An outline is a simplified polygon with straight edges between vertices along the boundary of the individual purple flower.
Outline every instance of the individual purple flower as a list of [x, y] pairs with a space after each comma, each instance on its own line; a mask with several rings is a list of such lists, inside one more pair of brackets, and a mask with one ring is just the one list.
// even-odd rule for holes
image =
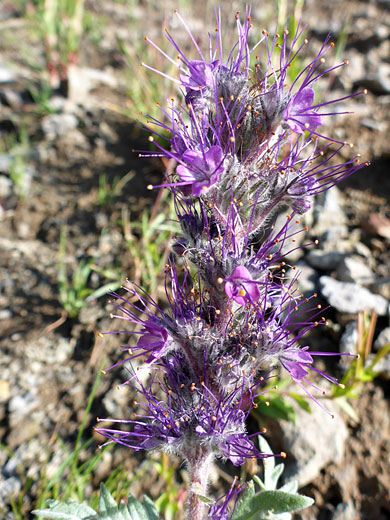
[[305, 87], [298, 91], [292, 98], [285, 113], [284, 118], [291, 130], [297, 133], [302, 133], [306, 130], [312, 131], [315, 130], [322, 125], [322, 117], [312, 108], [315, 94], [313, 89], [310, 87]]
[[189, 150], [183, 153], [181, 157], [182, 163], [176, 169], [178, 175], [183, 185], [190, 185], [192, 189], [192, 195], [196, 197], [205, 192], [213, 185], [218, 182], [220, 174], [224, 171], [223, 162], [224, 157], [223, 150], [218, 146], [213, 146], [206, 151]]
[[246, 267], [241, 265], [241, 266], [236, 267], [230, 276], [225, 282], [225, 291], [230, 300], [234, 301], [240, 305], [244, 306], [248, 303], [258, 301], [261, 295], [258, 285], [253, 279], [249, 271]]
[[279, 358], [281, 365], [288, 371], [291, 376], [293, 380], [298, 382], [302, 380], [308, 374], [308, 370], [310, 369], [313, 362], [313, 359], [309, 352], [307, 351], [309, 347], [303, 347], [305, 348], [286, 349], [281, 351]]
[[144, 361], [148, 364], [152, 363], [159, 359], [165, 352], [172, 340], [167, 331], [162, 324], [161, 320], [151, 317], [144, 322], [144, 326], [141, 330], [142, 334], [138, 340], [137, 347], [145, 353], [151, 352], [150, 356]]
[[[235, 477], [235, 478], [229, 490], [225, 495], [221, 497], [210, 507], [207, 518], [211, 520], [229, 520], [233, 517], [239, 495], [243, 491], [248, 488], [246, 484], [243, 485], [237, 482], [239, 477]], [[229, 507], [232, 503], [233, 500], [233, 507], [230, 509]]]
[[256, 453], [257, 451], [254, 447], [253, 443], [247, 438], [246, 438], [241, 434], [233, 434], [226, 438], [224, 443], [220, 445], [220, 450], [224, 457], [232, 462], [236, 466], [240, 466], [244, 464], [245, 460], [252, 457], [256, 457]]
[[210, 64], [200, 60], [195, 60], [188, 62], [187, 66], [189, 71], [188, 74], [180, 74], [180, 80], [182, 84], [187, 90], [187, 93], [190, 90], [201, 90], [206, 87], [211, 88], [215, 87], [215, 76], [214, 72], [220, 62], [218, 60], [214, 61]]

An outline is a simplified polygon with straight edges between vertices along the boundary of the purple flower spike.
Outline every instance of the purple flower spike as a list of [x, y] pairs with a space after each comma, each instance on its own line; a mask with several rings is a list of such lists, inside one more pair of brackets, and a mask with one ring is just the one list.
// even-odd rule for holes
[[176, 170], [182, 182], [192, 186], [192, 195], [198, 197], [202, 192], [206, 192], [209, 188], [219, 180], [219, 175], [224, 171], [223, 163], [224, 155], [222, 149], [218, 146], [212, 146], [207, 152], [192, 150], [186, 151], [182, 156], [182, 160], [186, 165], [180, 164]]
[[250, 302], [254, 302], [259, 300], [261, 295], [257, 284], [253, 280], [249, 271], [245, 266], [237, 266], [234, 270], [225, 285], [225, 292], [230, 299], [243, 306]]
[[[208, 507], [201, 499], [207, 492], [210, 464], [218, 457], [239, 467], [247, 459], [272, 457], [254, 446], [246, 424], [257, 398], [270, 389], [266, 381], [275, 377], [274, 370], [281, 366], [312, 400], [325, 410], [312, 391], [324, 392], [312, 383], [308, 373], [312, 372], [343, 388], [342, 384], [316, 367], [313, 361], [317, 355], [353, 355], [334, 352], [313, 352], [303, 343], [312, 327], [327, 326], [321, 304], [306, 305], [316, 294], [305, 297], [297, 286], [298, 276], [289, 263], [296, 248], [312, 245], [304, 240], [295, 245], [297, 235], [309, 231], [296, 217], [310, 209], [315, 196], [327, 190], [361, 167], [358, 155], [339, 163], [335, 157], [347, 143], [322, 135], [318, 129], [326, 118], [337, 113], [330, 109], [337, 100], [315, 102], [315, 85], [324, 75], [343, 66], [344, 62], [324, 70], [324, 53], [333, 46], [327, 38], [312, 61], [293, 77], [293, 62], [306, 44], [300, 25], [290, 41], [287, 30], [272, 37], [264, 30], [257, 41], [251, 34], [251, 10], [247, 6], [244, 21], [236, 13], [237, 39], [225, 54], [222, 40], [221, 11], [216, 9], [217, 31], [209, 36], [207, 52], [203, 52], [184, 20], [175, 12], [197, 51], [197, 60], [189, 59], [168, 32], [164, 35], [175, 51], [175, 60], [148, 40], [177, 69], [179, 78], [171, 78], [180, 88], [186, 102], [177, 103], [173, 97], [166, 108], [159, 105], [163, 120], [147, 115], [155, 148], [139, 156], [164, 157], [175, 169], [168, 166], [164, 183], [150, 188], [165, 187], [173, 194], [175, 212], [180, 228], [165, 265], [165, 291], [168, 305], [162, 308], [140, 288], [132, 285], [122, 287], [130, 296], [115, 294], [114, 306], [119, 312], [111, 317], [123, 320], [125, 327], [118, 332], [130, 334], [131, 342], [122, 347], [130, 364], [127, 384], [137, 394], [136, 411], [127, 419], [109, 421], [115, 424], [96, 429], [108, 440], [136, 450], [159, 450], [185, 458], [188, 467], [187, 520], [231, 520], [240, 487], [234, 484], [229, 493]], [[130, 363], [145, 359], [147, 379], [139, 377], [141, 368]], [[358, 94], [344, 96], [340, 101]]]
[[306, 87], [298, 91], [298, 92], [291, 100], [285, 116], [286, 122], [293, 132], [302, 133], [306, 130], [313, 131], [322, 125], [322, 117], [312, 109], [315, 94], [313, 89], [309, 87]]

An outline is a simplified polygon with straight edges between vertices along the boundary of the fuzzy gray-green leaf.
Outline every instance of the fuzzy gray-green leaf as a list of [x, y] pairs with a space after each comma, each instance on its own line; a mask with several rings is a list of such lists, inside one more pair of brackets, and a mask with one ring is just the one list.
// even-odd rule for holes
[[147, 515], [148, 520], [157, 520], [159, 519], [159, 515], [155, 507], [153, 502], [149, 497], [145, 495], [143, 499], [143, 504], [145, 510], [146, 510], [148, 517]]
[[128, 509], [130, 514], [131, 520], [158, 520], [158, 515], [156, 510], [151, 500], [144, 498], [144, 506], [140, 502], [130, 495], [129, 494], [128, 501]]
[[94, 510], [85, 504], [81, 504], [71, 500], [67, 500], [66, 502], [62, 502], [55, 500], [48, 500], [47, 502], [49, 509], [37, 510], [32, 511], [33, 514], [44, 517], [45, 519], [66, 520], [98, 520], [98, 515]]
[[233, 518], [233, 520], [236, 520], [236, 518], [241, 518], [241, 513], [245, 511], [247, 506], [251, 501], [254, 498], [255, 494], [254, 486], [253, 482], [249, 482], [248, 485], [247, 489], [245, 490], [237, 504]]
[[119, 511], [118, 505], [110, 493], [104, 485], [105, 484], [101, 484], [100, 488], [99, 511], [100, 516], [101, 520], [125, 520]]
[[280, 491], [264, 491], [245, 501], [242, 508], [237, 508], [233, 518], [233, 520], [258, 520], [267, 516], [267, 514], [279, 514], [287, 512], [296, 511], [311, 506], [315, 502], [311, 498], [301, 495], [287, 493]]

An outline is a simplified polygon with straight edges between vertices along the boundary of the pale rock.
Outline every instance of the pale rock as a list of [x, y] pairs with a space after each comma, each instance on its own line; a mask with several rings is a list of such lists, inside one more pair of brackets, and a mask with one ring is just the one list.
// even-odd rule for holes
[[0, 479], [0, 508], [4, 510], [6, 504], [10, 504], [12, 500], [12, 497], [16, 497], [20, 493], [22, 489], [22, 483], [20, 479], [15, 476], [5, 479]]
[[[339, 348], [340, 353], [345, 354], [352, 353], [356, 353], [359, 338], [357, 326], [357, 321], [350, 321], [346, 326], [342, 335], [340, 339]], [[344, 372], [350, 368], [351, 364], [351, 356], [340, 356], [338, 363], [341, 370]]]
[[3, 175], [0, 175], [0, 199], [5, 199], [11, 196], [13, 192], [13, 184], [11, 180], [7, 177]]
[[319, 249], [313, 249], [306, 255], [305, 259], [310, 266], [316, 269], [327, 271], [331, 271], [335, 270], [343, 259], [345, 255], [338, 251], [326, 251]]
[[390, 327], [386, 327], [386, 328], [382, 330], [375, 341], [373, 345], [375, 350], [377, 351], [379, 350], [387, 344], [390, 343]]
[[9, 83], [15, 80], [15, 76], [12, 70], [2, 64], [0, 64], [0, 84], [7, 83]]
[[294, 404], [297, 419], [295, 425], [291, 422], [281, 420], [283, 448], [287, 452], [285, 479], [298, 480], [298, 487], [302, 487], [313, 481], [319, 474], [322, 469], [332, 463], [340, 464], [345, 454], [345, 444], [348, 437], [348, 430], [336, 405], [328, 400], [324, 405], [329, 412], [334, 415], [334, 419], [315, 403], [310, 404], [312, 413], [308, 413]]
[[353, 314], [368, 310], [375, 310], [379, 316], [385, 316], [389, 311], [389, 303], [386, 299], [379, 295], [375, 295], [365, 288], [353, 283], [347, 282], [340, 282], [328, 276], [322, 276], [319, 280], [321, 287], [321, 293], [328, 301], [330, 305], [340, 312], [344, 313]]
[[131, 394], [128, 386], [118, 386], [110, 389], [105, 395], [103, 399], [103, 403], [109, 415], [114, 416], [121, 413], [128, 405]]
[[12, 88], [4, 88], [1, 94], [4, 100], [5, 104], [15, 110], [21, 110], [23, 106], [24, 102], [22, 95], [14, 89]]
[[3, 320], [7, 320], [12, 318], [12, 313], [10, 309], [0, 309], [0, 321]]
[[311, 295], [315, 292], [316, 284], [318, 279], [318, 275], [315, 269], [309, 266], [304, 260], [300, 260], [296, 265], [297, 270], [298, 280], [297, 284], [300, 292], [302, 292], [305, 296], [309, 294]]
[[60, 364], [66, 362], [71, 356], [74, 350], [75, 344], [74, 337], [70, 340], [60, 336], [40, 336], [40, 337], [30, 342], [29, 347], [26, 352], [26, 358], [34, 361], [38, 360], [47, 364]]
[[369, 289], [374, 293], [380, 295], [388, 300], [390, 300], [390, 278], [380, 278], [375, 280], [375, 282], [369, 285]]
[[390, 93], [390, 64], [385, 63], [381, 62], [374, 72], [368, 74], [364, 77], [354, 83], [354, 87], [361, 87], [366, 88], [376, 95], [385, 95]]
[[312, 232], [320, 235], [330, 229], [339, 229], [342, 236], [347, 235], [346, 216], [342, 208], [341, 197], [339, 189], [336, 186], [317, 197], [314, 212], [314, 225]]
[[353, 250], [355, 254], [365, 258], [369, 260], [370, 262], [372, 259], [372, 254], [370, 248], [361, 242], [356, 242], [353, 247]]
[[9, 381], [2, 379], [0, 379], [0, 403], [4, 403], [7, 402], [11, 395], [11, 386]]
[[[379, 373], [381, 378], [388, 381], [390, 380], [390, 355], [385, 355], [387, 356], [383, 357], [375, 364], [373, 368], [374, 372]], [[374, 360], [375, 356], [374, 354], [370, 354], [366, 362], [366, 367], [370, 367], [370, 366]]]
[[374, 275], [370, 268], [365, 260], [357, 256], [351, 256], [349, 257], [344, 257], [339, 264], [337, 268], [337, 276], [341, 281], [352, 282], [365, 286], [373, 282]]
[[356, 353], [356, 346], [359, 338], [357, 326], [357, 321], [352, 321], [347, 324], [343, 333], [341, 337], [340, 342], [339, 348], [341, 353]]
[[114, 88], [118, 87], [118, 81], [116, 78], [114, 71], [108, 70], [103, 70], [81, 67], [71, 64], [68, 69], [68, 99], [78, 104], [90, 104], [91, 98], [89, 94], [91, 90], [100, 84], [103, 84], [109, 87]]
[[338, 504], [338, 505], [332, 516], [332, 520], [356, 520], [359, 516], [354, 506], [351, 502], [345, 502], [347, 503], [342, 503]]
[[23, 395], [21, 394], [14, 395], [9, 401], [9, 409], [10, 417], [9, 421], [12, 428], [16, 426], [20, 423], [21, 418], [31, 414], [33, 410], [37, 409], [40, 405], [38, 397], [32, 392], [25, 392]]
[[12, 162], [12, 158], [8, 155], [4, 155], [0, 156], [0, 173], [9, 173], [10, 166]]
[[[345, 68], [345, 75], [347, 80], [353, 82], [358, 81], [365, 76], [367, 68], [363, 54], [356, 51], [351, 50], [351, 52], [348, 57], [349, 66]], [[338, 107], [338, 112], [344, 111]], [[350, 106], [348, 109], [350, 110]]]
[[79, 314], [79, 320], [81, 324], [88, 325], [93, 325], [106, 314], [104, 310], [99, 306], [92, 303], [88, 303], [88, 304], [84, 306], [81, 310]]
[[54, 140], [55, 139], [62, 135], [64, 135], [70, 130], [75, 129], [78, 125], [78, 118], [74, 114], [65, 113], [61, 114], [50, 114], [44, 117], [41, 124], [42, 125], [42, 129], [48, 139]]

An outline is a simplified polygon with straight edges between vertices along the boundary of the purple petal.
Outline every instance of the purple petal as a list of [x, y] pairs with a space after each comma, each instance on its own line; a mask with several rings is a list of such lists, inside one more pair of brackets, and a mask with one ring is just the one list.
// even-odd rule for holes
[[306, 129], [310, 130], [314, 130], [322, 124], [322, 116], [311, 109], [314, 99], [315, 94], [313, 88], [307, 87], [301, 90], [291, 99], [286, 116], [286, 122], [294, 132], [303, 133]]
[[219, 62], [215, 61], [210, 64], [204, 62], [200, 60], [194, 60], [189, 63], [188, 67], [189, 69], [189, 74], [180, 74], [180, 80], [183, 86], [185, 86], [187, 90], [198, 90], [204, 87], [213, 88], [215, 83], [214, 72]]
[[308, 372], [307, 364], [311, 364], [313, 361], [313, 359], [309, 352], [306, 351], [306, 349], [286, 349], [280, 356], [280, 361], [283, 366], [290, 374], [292, 378], [296, 380], [300, 380], [306, 376]]
[[219, 180], [219, 174], [223, 172], [223, 162], [224, 154], [222, 150], [219, 146], [213, 146], [205, 152], [194, 150], [187, 150], [182, 156], [182, 160], [186, 165], [180, 164], [176, 169], [181, 181], [185, 182], [192, 183], [192, 194], [195, 196], [199, 196], [203, 190], [205, 191]]
[[261, 295], [257, 284], [253, 280], [249, 270], [244, 266], [237, 266], [234, 270], [225, 285], [225, 291], [228, 297], [241, 305], [245, 305], [250, 301], [258, 301]]

